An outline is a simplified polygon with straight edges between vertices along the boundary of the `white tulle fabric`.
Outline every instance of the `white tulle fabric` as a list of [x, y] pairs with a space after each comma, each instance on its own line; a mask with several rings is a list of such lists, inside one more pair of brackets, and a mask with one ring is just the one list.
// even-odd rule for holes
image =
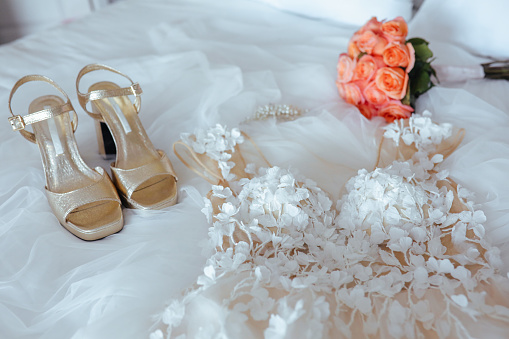
[[304, 0], [254, 0], [263, 2], [283, 10], [293, 12], [301, 15], [328, 20], [343, 24], [355, 25], [359, 27], [363, 25], [373, 16], [380, 18], [394, 18], [401, 15], [408, 22], [412, 17], [412, 13], [414, 5], [414, 1], [410, 0], [358, 0], [354, 2], [350, 1], [334, 0], [316, 0], [312, 2]]
[[[201, 211], [210, 184], [190, 171], [172, 154], [171, 145], [180, 138], [180, 134], [221, 124], [233, 127], [251, 116], [257, 106], [272, 103], [290, 103], [311, 111], [296, 121], [280, 123], [272, 121], [253, 122], [242, 127], [256, 142], [273, 165], [311, 179], [335, 201], [342, 197], [344, 184], [361, 169], [374, 170], [383, 121], [366, 121], [355, 108], [342, 102], [335, 87], [337, 54], [345, 50], [353, 29], [283, 13], [263, 4], [239, 0], [202, 1], [194, 0], [125, 0], [81, 20], [0, 47], [0, 101], [4, 106], [5, 121], [0, 126], [0, 338], [95, 338], [148, 338], [168, 300], [175, 299], [203, 273], [209, 253], [201, 254], [201, 248], [207, 244], [209, 224]], [[81, 119], [76, 135], [80, 152], [89, 166], [108, 168], [109, 162], [98, 156], [93, 121], [80, 110], [75, 92], [75, 77], [84, 65], [97, 62], [113, 66], [140, 83], [144, 91], [140, 118], [154, 144], [169, 155], [179, 178], [180, 202], [164, 211], [125, 211], [125, 228], [119, 233], [97, 242], [82, 242], [63, 229], [51, 212], [44, 195], [44, 178], [38, 148], [11, 131], [6, 119], [9, 92], [16, 81], [25, 74], [42, 74], [50, 77], [67, 91]], [[437, 86], [418, 100], [417, 112], [432, 111], [434, 120], [466, 129], [464, 141], [441, 165], [453, 180], [474, 194], [475, 210], [484, 210], [486, 238], [500, 249], [503, 275], [509, 267], [509, 213], [509, 183], [507, 171], [509, 167], [509, 86], [506, 82], [478, 80], [459, 85]], [[443, 44], [439, 57], [460, 64], [469, 64], [477, 59], [456, 47]], [[44, 88], [28, 88], [13, 99], [14, 111], [24, 112], [35, 95], [51, 94]], [[476, 324], [483, 335], [504, 327], [479, 320]], [[219, 309], [209, 298], [202, 298], [201, 312]], [[230, 294], [225, 280], [216, 293]], [[99, 71], [98, 78], [91, 78], [89, 82], [122, 79], [105, 79]], [[288, 308], [297, 306], [288, 301]]]
[[[439, 146], [454, 134], [450, 123], [434, 124], [428, 111], [422, 115], [414, 114], [408, 122], [398, 121], [386, 127], [384, 137], [397, 146], [401, 144], [416, 148], [409, 160], [395, 160], [389, 166], [369, 171], [362, 169], [346, 183], [346, 194], [336, 203], [312, 180], [278, 167], [254, 169], [254, 164], [246, 166], [253, 177], [238, 177], [223, 169], [237, 166], [231, 161], [235, 146], [243, 142], [237, 129], [229, 131], [217, 126], [206, 131], [200, 130], [193, 139], [184, 134], [184, 140], [198, 153], [216, 160], [226, 184], [213, 186], [202, 210], [210, 224], [207, 250], [211, 255], [196, 285], [180, 299], [173, 300], [162, 314], [162, 323], [167, 324], [166, 337], [161, 329], [155, 331], [150, 338], [176, 337], [181, 338], [227, 338], [239, 336], [257, 338], [357, 338], [372, 335], [382, 338], [458, 337], [469, 338], [478, 334], [477, 322], [501, 322], [501, 331], [509, 326], [509, 298], [501, 294], [509, 288], [509, 279], [498, 274], [501, 263], [498, 249], [485, 239], [485, 214], [474, 205], [471, 192], [460, 186], [447, 188], [449, 170], [439, 168], [445, 155], [438, 153]], [[473, 327], [467, 317], [476, 321]]]
[[[442, 41], [462, 47], [477, 55], [493, 58], [500, 60], [506, 60], [509, 56], [509, 45], [499, 46], [499, 41], [504, 38], [504, 32], [509, 29], [509, 23], [505, 19], [505, 15], [509, 10], [509, 3], [496, 0], [488, 0], [482, 3], [474, 0], [450, 0], [446, 2], [438, 0], [425, 0], [411, 23], [411, 28], [418, 37], [424, 34], [430, 39]], [[433, 29], [429, 28], [431, 16], [433, 20]], [[456, 15], [451, 15], [452, 11]]]

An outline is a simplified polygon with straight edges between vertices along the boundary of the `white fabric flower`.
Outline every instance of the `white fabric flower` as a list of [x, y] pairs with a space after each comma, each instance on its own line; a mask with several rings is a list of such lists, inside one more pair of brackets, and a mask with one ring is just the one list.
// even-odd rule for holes
[[[207, 131], [199, 131], [194, 138], [188, 135], [184, 136], [197, 152], [202, 152], [216, 161], [230, 187], [213, 186], [211, 199], [206, 201], [203, 211], [211, 224], [209, 231], [209, 251], [214, 253], [209, 259], [203, 273], [198, 279], [198, 287], [187, 295], [188, 299], [228, 281], [228, 298], [220, 301], [224, 312], [237, 319], [265, 321], [264, 337], [270, 339], [293, 337], [297, 334], [308, 338], [319, 337], [333, 328], [347, 337], [352, 335], [350, 314], [359, 314], [363, 336], [378, 334], [382, 325], [393, 338], [423, 338], [422, 329], [433, 331], [441, 338], [451, 335], [462, 336], [454, 310], [458, 309], [474, 318], [489, 308], [495, 318], [509, 321], [509, 310], [488, 306], [482, 293], [474, 292], [481, 282], [497, 276], [496, 269], [501, 263], [499, 250], [491, 246], [484, 236], [485, 214], [476, 209], [469, 191], [458, 185], [457, 196], [465, 210], [458, 212], [451, 211], [455, 198], [454, 192], [438, 185], [438, 181], [447, 180], [447, 171], [439, 170], [444, 156], [434, 153], [440, 143], [452, 134], [451, 124], [433, 124], [429, 113], [411, 116], [406, 127], [400, 120], [386, 127], [385, 137], [396, 142], [415, 146], [417, 151], [409, 161], [394, 161], [391, 165], [371, 171], [361, 169], [346, 185], [346, 193], [336, 204], [311, 180], [279, 167], [255, 169], [252, 165], [246, 172], [253, 174], [252, 178], [233, 178], [229, 172], [235, 164], [229, 161], [236, 145], [243, 142], [241, 133], [235, 129], [230, 131], [219, 125]], [[183, 309], [171, 303], [163, 317], [171, 330], [179, 325]], [[444, 303], [443, 310], [433, 310], [426, 296], [432, 296]], [[227, 324], [222, 323], [216, 332], [207, 333], [212, 337], [224, 337]], [[470, 271], [466, 265], [476, 265], [476, 270]]]

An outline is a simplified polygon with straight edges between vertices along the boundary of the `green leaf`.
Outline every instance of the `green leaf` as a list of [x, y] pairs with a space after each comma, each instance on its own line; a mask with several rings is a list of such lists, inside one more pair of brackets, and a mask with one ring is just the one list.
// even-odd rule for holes
[[429, 42], [421, 38], [412, 38], [406, 41], [411, 43], [415, 51], [415, 63], [413, 68], [409, 74], [410, 80], [409, 90], [401, 102], [407, 103], [409, 101], [411, 106], [415, 108], [415, 102], [418, 97], [434, 86], [433, 82], [431, 80], [432, 75], [438, 81], [435, 71], [430, 63], [434, 60], [433, 53], [428, 46]]
[[357, 60], [360, 60], [362, 57], [363, 56], [367, 54], [366, 52], [362, 52], [358, 54], [360, 55], [357, 56]]
[[429, 73], [431, 72], [431, 65], [428, 63], [422, 63], [421, 70]]
[[418, 73], [415, 80], [414, 85], [414, 92], [417, 96], [425, 92], [431, 87], [430, 82], [430, 77], [429, 73], [423, 71], [419, 73]]
[[401, 100], [402, 103], [406, 105], [410, 105], [411, 103], [410, 98], [411, 96], [410, 91], [411, 93], [410, 88], [410, 84], [408, 84], [406, 93], [405, 97]]
[[421, 71], [422, 71], [423, 67], [425, 64], [424, 62], [418, 59], [415, 62], [415, 63], [413, 68], [409, 74], [410, 80], [414, 81], [414, 80]]
[[416, 59], [420, 59], [423, 61], [425, 61], [432, 57], [433, 55], [432, 51], [430, 50], [426, 44], [421, 44], [417, 45], [414, 45], [414, 47]]
[[417, 38], [412, 38], [406, 41], [409, 42], [414, 46], [423, 44], [427, 46], [429, 43], [429, 42], [421, 38], [419, 38], [415, 37]]
[[415, 110], [416, 104], [416, 97], [415, 95], [411, 95], [410, 98], [410, 106], [414, 108]]

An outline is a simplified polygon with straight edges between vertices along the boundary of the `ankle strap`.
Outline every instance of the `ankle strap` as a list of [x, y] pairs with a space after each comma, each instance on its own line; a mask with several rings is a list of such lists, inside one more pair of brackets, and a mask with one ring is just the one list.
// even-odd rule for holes
[[[8, 118], [12, 128], [15, 131], [19, 131], [22, 135], [24, 137], [31, 142], [36, 143], [36, 138], [34, 134], [24, 129], [27, 125], [35, 123], [55, 117], [64, 113], [71, 112], [72, 110], [71, 122], [73, 133], [76, 130], [78, 122], [78, 118], [69, 98], [62, 88], [49, 78], [41, 75], [28, 75], [18, 80], [12, 89], [9, 98], [8, 104], [10, 113], [11, 113], [12, 117]], [[65, 104], [59, 106], [55, 106], [25, 115], [23, 116], [14, 114], [12, 110], [11, 103], [13, 96], [18, 89], [20, 87], [24, 84], [33, 81], [42, 81], [50, 84], [63, 94], [67, 101]]]
[[[76, 82], [76, 88], [79, 102], [85, 111], [96, 120], [103, 121], [101, 114], [90, 112], [86, 107], [89, 101], [99, 100], [104, 98], [121, 96], [134, 95], [135, 99], [134, 106], [137, 113], [139, 113], [141, 102], [140, 94], [142, 94], [142, 90], [138, 83], [134, 83], [130, 77], [111, 67], [99, 64], [91, 64], [84, 67], [79, 73]], [[93, 71], [97, 71], [98, 70], [106, 70], [120, 75], [126, 78], [131, 82], [131, 86], [112, 90], [97, 90], [86, 93], [86, 94], [79, 91], [79, 84], [82, 77], [86, 74]]]

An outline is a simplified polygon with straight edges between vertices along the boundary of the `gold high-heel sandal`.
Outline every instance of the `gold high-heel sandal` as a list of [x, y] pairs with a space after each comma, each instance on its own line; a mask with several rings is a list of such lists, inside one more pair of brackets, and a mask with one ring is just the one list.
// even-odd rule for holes
[[[88, 167], [80, 156], [74, 136], [77, 125], [77, 116], [67, 95], [57, 84], [47, 77], [36, 75], [30, 75], [22, 78], [14, 85], [9, 98], [9, 109], [12, 115], [9, 120], [14, 131], [19, 131], [27, 140], [38, 144], [42, 157], [43, 165], [46, 177], [46, 194], [53, 212], [61, 224], [73, 234], [84, 240], [96, 240], [120, 231], [124, 225], [120, 199], [107, 173], [102, 168], [98, 167], [94, 170]], [[48, 95], [36, 98], [29, 106], [29, 114], [22, 116], [12, 114], [11, 101], [14, 94], [21, 85], [32, 81], [43, 81], [52, 85], [63, 94], [67, 101], [63, 101], [61, 97], [53, 95]], [[33, 129], [33, 134], [24, 128], [31, 123]]]
[[[138, 116], [140, 105], [141, 88], [126, 75], [108, 66], [96, 64], [92, 64], [84, 67], [79, 73], [76, 81], [76, 85], [79, 101], [84, 110], [98, 122], [103, 120], [107, 125], [113, 136], [117, 150], [116, 160], [111, 166], [113, 180], [125, 205], [130, 208], [143, 209], [159, 209], [174, 205], [177, 200], [177, 178], [169, 160], [163, 151], [155, 149], [144, 129]], [[79, 84], [81, 79], [85, 74], [98, 70], [107, 70], [127, 78], [132, 84], [128, 87], [122, 88], [111, 82], [99, 82], [90, 86], [87, 94], [79, 92]], [[129, 99], [129, 95], [135, 95], [134, 105]], [[92, 107], [92, 113], [86, 107], [90, 100]]]

